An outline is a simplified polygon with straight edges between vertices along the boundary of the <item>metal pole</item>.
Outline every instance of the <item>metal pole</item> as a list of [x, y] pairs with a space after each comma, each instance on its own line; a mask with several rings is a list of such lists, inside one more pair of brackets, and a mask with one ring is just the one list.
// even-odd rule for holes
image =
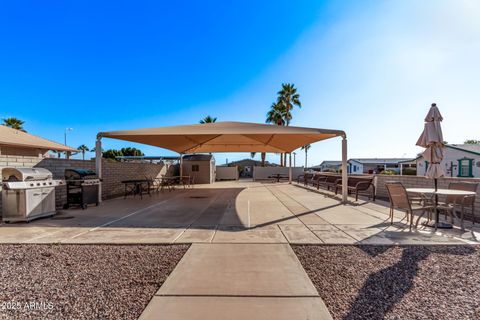
[[183, 177], [183, 154], [180, 154], [180, 177]]
[[342, 143], [342, 202], [343, 204], [347, 204], [348, 198], [348, 184], [347, 163], [347, 140], [346, 136], [343, 136]]
[[289, 184], [293, 183], [292, 182], [292, 160], [291, 153], [289, 153]]
[[[95, 146], [95, 165], [96, 173], [99, 179], [102, 179], [103, 176], [102, 171], [102, 149], [101, 136], [97, 136], [97, 138]], [[101, 182], [98, 187], [98, 198], [99, 202], [102, 202], [102, 182]]]

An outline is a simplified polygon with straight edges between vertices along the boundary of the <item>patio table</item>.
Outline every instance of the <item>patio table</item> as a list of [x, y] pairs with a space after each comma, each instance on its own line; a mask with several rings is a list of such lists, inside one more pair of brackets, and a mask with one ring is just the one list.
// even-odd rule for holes
[[129, 180], [125, 180], [121, 181], [125, 186], [124, 200], [130, 194], [132, 194], [134, 198], [138, 193], [140, 196], [142, 200], [143, 198], [143, 194], [144, 188], [142, 188], [146, 185], [147, 186], [146, 191], [148, 195], [152, 195], [150, 193], [150, 187], [152, 183], [152, 180], [146, 179], [131, 179]]
[[[420, 194], [425, 195], [430, 195], [430, 198], [434, 196], [441, 195], [448, 195], [465, 196], [474, 195], [477, 193], [470, 191], [459, 190], [453, 189], [439, 189], [435, 190], [434, 188], [407, 188], [406, 191], [412, 193]], [[435, 216], [435, 222], [434, 226], [436, 231], [438, 227], [439, 228], [445, 228], [445, 229], [454, 227], [449, 223], [442, 223], [439, 227], [439, 212], [437, 209], [438, 204], [437, 201], [433, 201]]]

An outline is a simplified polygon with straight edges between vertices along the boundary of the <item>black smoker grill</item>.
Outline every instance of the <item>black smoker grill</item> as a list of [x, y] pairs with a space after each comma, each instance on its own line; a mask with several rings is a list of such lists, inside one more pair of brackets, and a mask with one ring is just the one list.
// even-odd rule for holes
[[63, 205], [66, 210], [73, 205], [79, 205], [82, 209], [86, 209], [89, 204], [94, 204], [98, 206], [99, 202], [98, 191], [101, 182], [94, 171], [86, 169], [65, 169], [65, 180], [67, 188], [67, 204]]

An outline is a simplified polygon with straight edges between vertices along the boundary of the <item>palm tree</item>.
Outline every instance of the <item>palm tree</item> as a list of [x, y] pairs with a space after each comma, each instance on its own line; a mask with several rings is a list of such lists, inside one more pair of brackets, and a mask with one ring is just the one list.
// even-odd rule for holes
[[85, 144], [81, 144], [83, 145], [80, 145], [77, 149], [81, 151], [82, 153], [82, 159], [85, 160], [85, 152], [90, 151], [90, 149]]
[[207, 116], [199, 121], [200, 124], [213, 123], [215, 123], [217, 119], [216, 117], [212, 117], [209, 115], [207, 115]]
[[267, 113], [266, 123], [272, 123], [280, 126], [285, 125], [285, 109], [282, 103], [276, 102], [271, 105], [270, 109]]
[[308, 150], [312, 147], [310, 146], [312, 145], [308, 144], [303, 146], [300, 149], [305, 151], [305, 169], [307, 169], [308, 152]]
[[266, 155], [265, 151], [264, 153], [263, 151], [261, 154], [261, 166], [264, 167], [265, 167]]
[[278, 95], [277, 102], [283, 104], [285, 111], [284, 113], [286, 125], [288, 126], [292, 118], [291, 111], [295, 105], [301, 108], [300, 96], [297, 92], [297, 90], [294, 85], [295, 84], [284, 83], [281, 90], [277, 93]]
[[14, 117], [10, 117], [8, 118], [4, 118], [3, 121], [3, 125], [20, 131], [26, 132], [26, 131], [23, 127], [24, 121]]
[[[272, 123], [281, 126], [285, 125], [285, 109], [283, 104], [279, 102], [273, 102], [271, 106], [269, 111], [267, 113], [266, 123]], [[284, 161], [283, 154], [280, 154], [280, 165], [284, 167]]]

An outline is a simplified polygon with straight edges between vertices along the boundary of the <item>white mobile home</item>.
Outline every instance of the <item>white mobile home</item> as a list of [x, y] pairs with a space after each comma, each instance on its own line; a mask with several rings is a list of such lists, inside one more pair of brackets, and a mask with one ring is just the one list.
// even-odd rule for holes
[[[446, 176], [453, 177], [480, 177], [480, 145], [468, 144], [450, 144], [445, 146], [444, 151], [444, 158], [441, 163]], [[421, 156], [416, 159], [417, 163], [417, 175], [421, 176], [425, 175], [429, 163]]]
[[403, 168], [408, 167], [414, 167], [416, 164], [409, 164], [415, 159], [409, 158], [357, 158], [353, 159], [349, 159], [347, 163], [347, 169], [348, 173], [355, 174], [370, 174], [379, 173], [386, 170], [390, 170], [399, 173]]

